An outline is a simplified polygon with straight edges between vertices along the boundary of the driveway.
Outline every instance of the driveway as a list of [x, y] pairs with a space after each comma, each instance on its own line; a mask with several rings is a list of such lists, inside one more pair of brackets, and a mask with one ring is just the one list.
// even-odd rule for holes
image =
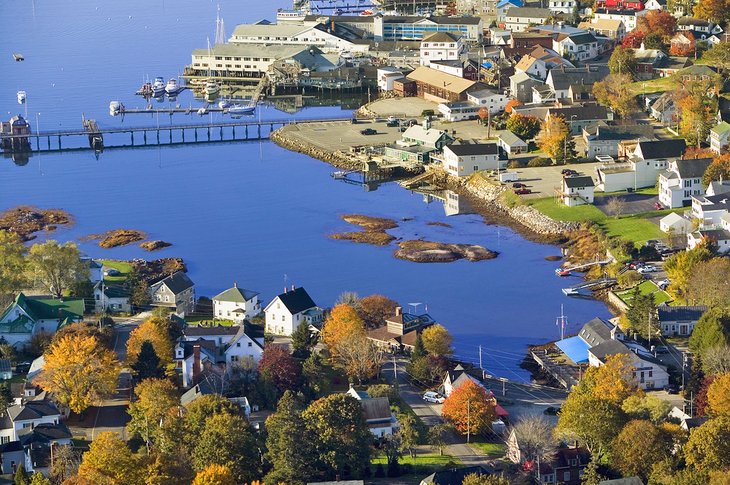
[[658, 200], [657, 195], [636, 193], [627, 193], [623, 194], [616, 194], [612, 195], [596, 196], [594, 200], [594, 205], [607, 215], [614, 215], [608, 213], [607, 207], [609, 202], [612, 198], [618, 198], [623, 201], [624, 206], [621, 214], [637, 214], [656, 210], [654, 205]]

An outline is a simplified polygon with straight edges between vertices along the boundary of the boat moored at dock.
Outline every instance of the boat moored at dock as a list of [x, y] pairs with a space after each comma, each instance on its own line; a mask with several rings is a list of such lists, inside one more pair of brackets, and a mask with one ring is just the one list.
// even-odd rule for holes
[[17, 100], [19, 104], [24, 104], [26, 100], [27, 96], [25, 91], [21, 90], [17, 92]]
[[152, 85], [152, 91], [154, 97], [160, 97], [164, 95], [166, 87], [163, 77], [156, 77]]
[[165, 87], [165, 91], [168, 96], [172, 96], [177, 94], [180, 90], [180, 88], [177, 83], [176, 79], [171, 78], [167, 82], [166, 86]]

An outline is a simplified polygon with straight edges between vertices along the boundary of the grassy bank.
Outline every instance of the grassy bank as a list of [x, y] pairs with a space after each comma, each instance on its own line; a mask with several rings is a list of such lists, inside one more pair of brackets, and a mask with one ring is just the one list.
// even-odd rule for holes
[[[411, 457], [407, 453], [398, 460], [401, 467], [405, 467], [403, 476], [416, 476], [421, 478], [437, 471], [453, 465], [458, 465], [462, 462], [457, 458], [448, 454], [440, 455], [437, 453], [418, 453], [415, 458]], [[373, 466], [374, 471], [378, 464], [387, 470], [387, 458], [383, 455], [377, 455], [371, 462]]]
[[115, 269], [121, 273], [115, 276], [104, 276], [104, 280], [108, 282], [124, 282], [127, 278], [133, 267], [131, 263], [125, 261], [111, 260], [100, 260], [105, 269]]
[[[655, 304], [658, 305], [669, 302], [673, 299], [668, 293], [662, 290], [652, 281], [645, 281], [638, 285], [639, 291], [641, 295], [653, 294]], [[634, 295], [635, 288], [630, 289], [615, 293], [626, 305], [630, 305]]]
[[656, 224], [647, 218], [663, 215], [669, 211], [656, 211], [645, 213], [615, 217], [606, 215], [599, 209], [592, 205], [585, 205], [569, 207], [562, 204], [551, 197], [539, 199], [532, 199], [525, 202], [531, 205], [544, 214], [556, 220], [569, 221], [589, 221], [598, 224], [609, 237], [619, 237], [638, 244], [651, 239], [662, 239], [664, 235]]

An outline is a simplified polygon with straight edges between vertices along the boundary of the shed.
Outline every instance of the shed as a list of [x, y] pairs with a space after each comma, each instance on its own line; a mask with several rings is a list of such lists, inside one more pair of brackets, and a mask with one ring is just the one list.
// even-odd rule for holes
[[511, 131], [507, 130], [498, 135], [498, 145], [507, 155], [518, 154], [526, 152], [528, 148], [528, 144]]
[[686, 234], [692, 230], [692, 222], [676, 213], [670, 213], [662, 218], [659, 224], [662, 232], [676, 234]]

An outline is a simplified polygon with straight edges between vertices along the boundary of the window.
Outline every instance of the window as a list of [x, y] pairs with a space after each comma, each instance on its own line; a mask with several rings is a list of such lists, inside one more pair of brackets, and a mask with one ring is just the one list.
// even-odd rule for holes
[[282, 316], [281, 320], [284, 321], [285, 321], [285, 315], [282, 315]]
[[564, 474], [563, 480], [565, 481], [569, 481], [571, 477], [571, 475], [570, 471], [565, 471]]
[[236, 345], [236, 347], [240, 348], [241, 347], [241, 343], [239, 342], [237, 342]]
[[248, 342], [248, 347], [252, 347], [252, 342]]

